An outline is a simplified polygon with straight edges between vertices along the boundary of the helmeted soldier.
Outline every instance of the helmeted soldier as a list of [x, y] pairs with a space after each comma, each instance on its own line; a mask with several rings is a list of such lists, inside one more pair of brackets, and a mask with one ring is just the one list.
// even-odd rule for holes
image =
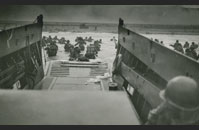
[[79, 46], [80, 50], [82, 51], [86, 50], [85, 49], [84, 43], [80, 43]]
[[176, 40], [176, 42], [173, 47], [175, 48], [173, 49], [182, 53], [184, 53], [183, 46], [182, 48], [181, 42], [180, 44], [178, 40]]
[[68, 51], [66, 52], [70, 51], [70, 47], [71, 45], [69, 40], [67, 40], [64, 46], [65, 51]]
[[87, 41], [88, 39], [86, 36], [84, 40]]
[[186, 41], [183, 47], [187, 49], [189, 48], [189, 43]]
[[78, 45], [81, 51], [84, 51], [86, 43], [82, 37], [78, 37], [76, 41], [77, 43], [74, 45], [77, 46]]
[[50, 56], [55, 56], [56, 55], [58, 50], [58, 46], [57, 46], [55, 41], [53, 41], [49, 44], [51, 45], [47, 48], [47, 54]]
[[191, 46], [189, 47], [192, 49], [197, 49], [198, 47], [197, 43], [196, 45], [195, 42], [192, 42]]
[[159, 40], [158, 39], [154, 39], [156, 40], [154, 41], [159, 43]]
[[47, 38], [48, 37], [44, 36], [42, 38], [42, 47], [46, 46], [47, 44]]
[[199, 48], [198, 47], [198, 44], [195, 44], [195, 49]]
[[70, 59], [68, 60], [75, 60], [75, 56], [74, 47], [72, 44], [70, 47]]
[[95, 59], [97, 55], [97, 52], [94, 45], [93, 44], [89, 44], [91, 45], [87, 46], [87, 48], [85, 56], [86, 57], [89, 59]]
[[95, 43], [94, 44], [96, 51], [100, 51], [100, 49], [101, 45], [100, 45], [98, 40], [93, 42]]
[[102, 43], [102, 39], [99, 39], [99, 43]]
[[74, 56], [75, 54], [75, 59], [79, 58], [80, 57], [80, 53], [81, 51], [79, 47], [77, 46], [74, 47], [74, 54], [75, 52]]
[[163, 103], [158, 106], [157, 108], [150, 111], [148, 117], [147, 125], [191, 125], [198, 124], [199, 122], [199, 88], [196, 82], [196, 81], [191, 78], [183, 76], [177, 76], [169, 81], [165, 90], [161, 90], [160, 95], [161, 99], [162, 97]]
[[185, 50], [186, 53], [185, 54], [190, 57], [196, 60], [198, 60], [198, 57], [196, 51], [193, 46]]
[[175, 44], [174, 42], [174, 48], [176, 48], [179, 44], [179, 40], [176, 40]]
[[93, 40], [91, 36], [88, 38], [88, 42], [92, 42]]

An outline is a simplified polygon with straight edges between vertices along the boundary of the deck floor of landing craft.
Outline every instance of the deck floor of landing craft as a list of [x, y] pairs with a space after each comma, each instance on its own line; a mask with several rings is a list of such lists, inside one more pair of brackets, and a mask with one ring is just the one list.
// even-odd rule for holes
[[46, 90], [46, 89], [51, 90], [83, 90], [88, 91], [86, 90], [93, 91], [101, 91], [108, 90], [108, 83], [110, 80], [110, 78], [107, 78], [97, 79], [96, 76], [103, 76], [105, 72], [106, 74], [108, 71], [108, 65], [105, 63], [100, 64], [96, 63], [74, 62], [67, 63], [63, 63], [63, 61], [51, 61], [48, 66], [48, 70], [45, 77], [35, 88], [35, 89], [39, 89]]
[[[7, 109], [3, 108], [0, 108], [0, 114], [3, 114], [3, 118], [0, 117], [0, 124], [37, 124], [46, 125], [50, 124], [55, 125], [110, 125], [140, 125], [141, 123], [137, 114], [134, 107], [125, 91], [108, 91], [108, 83], [110, 80], [110, 78], [104, 78], [100, 79], [100, 82], [95, 83], [91, 82], [87, 82], [91, 79], [95, 80], [96, 76], [103, 75], [107, 70], [107, 65], [102, 64], [98, 66], [99, 65], [94, 64], [90, 64], [86, 67], [84, 62], [81, 67], [81, 63], [77, 64], [73, 63], [61, 66], [60, 61], [53, 61], [49, 64], [49, 68], [44, 79], [36, 86], [37, 89], [44, 90], [54, 90], [52, 91], [47, 91], [19, 92], [12, 92], [11, 97], [9, 98], [15, 99], [11, 103], [7, 104], [8, 108], [12, 108], [8, 105], [16, 105], [13, 110], [14, 112], [16, 107], [18, 112], [14, 114], [6, 114]], [[20, 115], [19, 114], [21, 110], [24, 114]], [[59, 91], [61, 90], [70, 90], [68, 91]], [[1, 91], [0, 95], [5, 92]], [[8, 97], [6, 100], [10, 100]], [[23, 100], [19, 99], [23, 97]], [[17, 109], [19, 107], [21, 109]]]

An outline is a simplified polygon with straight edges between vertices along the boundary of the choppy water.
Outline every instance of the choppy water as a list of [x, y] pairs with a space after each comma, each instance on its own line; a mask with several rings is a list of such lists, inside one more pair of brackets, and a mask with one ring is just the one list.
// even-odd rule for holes
[[[115, 57], [116, 51], [115, 47], [115, 43], [112, 41], [109, 40], [115, 36], [117, 39], [118, 35], [117, 34], [111, 33], [94, 33], [90, 32], [82, 33], [71, 32], [67, 32], [51, 33], [45, 32], [44, 31], [43, 36], [49, 36], [49, 35], [53, 37], [56, 36], [59, 38], [63, 37], [67, 40], [70, 40], [71, 44], [75, 44], [76, 43], [75, 41], [76, 37], [80, 36], [84, 38], [87, 37], [91, 36], [94, 40], [97, 40], [102, 39], [101, 50], [98, 54], [98, 57], [96, 58], [100, 59], [105, 62], [109, 63], [109, 66], [111, 69], [113, 61]], [[177, 39], [178, 41], [184, 45], [184, 44], [187, 40], [189, 43], [194, 42], [198, 44], [199, 42], [199, 36], [197, 35], [173, 35], [155, 34], [141, 34], [147, 37], [150, 39], [152, 38], [154, 39], [158, 39], [159, 41], [163, 41], [164, 45], [171, 49], [174, 49], [170, 46], [168, 45], [173, 44], [174, 44]], [[58, 44], [58, 51], [57, 56], [53, 57], [47, 57], [47, 61], [52, 60], [66, 60], [69, 58], [69, 54], [64, 51], [64, 45], [60, 44]]]
[[[70, 40], [71, 44], [75, 44], [76, 43], [75, 41], [76, 37], [81, 37], [85, 38], [86, 37], [90, 37], [90, 36], [95, 40], [103, 39], [102, 40], [101, 49], [102, 50], [98, 52], [98, 56], [97, 59], [99, 59], [105, 62], [109, 63], [109, 68], [111, 68], [116, 53], [115, 44], [113, 41], [109, 41], [114, 37], [118, 38], [116, 37], [119, 35], [112, 33], [88, 33], [90, 32], [83, 33], [67, 32], [51, 33], [45, 32], [44, 31], [43, 36], [48, 36], [50, 35], [52, 37], [57, 36], [59, 38], [63, 37], [67, 40]], [[53, 57], [47, 57], [47, 55], [46, 54], [47, 60], [47, 61], [52, 60], [68, 60], [69, 56], [69, 53], [65, 52], [64, 49], [64, 45], [62, 44], [56, 44], [58, 45], [58, 49], [57, 56]]]

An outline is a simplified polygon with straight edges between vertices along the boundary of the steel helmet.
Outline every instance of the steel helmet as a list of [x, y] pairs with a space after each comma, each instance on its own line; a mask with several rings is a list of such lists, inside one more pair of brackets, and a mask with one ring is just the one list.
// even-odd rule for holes
[[183, 76], [177, 76], [169, 81], [165, 90], [162, 90], [160, 93], [160, 97], [164, 100], [168, 101], [168, 103], [175, 107], [176, 107], [182, 110], [186, 110], [190, 111], [197, 110], [199, 109], [199, 88], [196, 82], [196, 81], [191, 78]]

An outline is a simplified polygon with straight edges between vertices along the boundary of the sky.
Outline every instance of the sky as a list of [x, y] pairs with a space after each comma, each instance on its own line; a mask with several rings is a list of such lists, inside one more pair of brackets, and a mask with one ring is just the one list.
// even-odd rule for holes
[[120, 17], [124, 19], [125, 23], [148, 24], [188, 24], [190, 25], [195, 24], [199, 24], [199, 5], [6, 5], [0, 5], [0, 20], [6, 20], [29, 21], [33, 21], [39, 14], [43, 14], [44, 18], [44, 21], [65, 22], [81, 22], [114, 23], [118, 23], [118, 20]]

